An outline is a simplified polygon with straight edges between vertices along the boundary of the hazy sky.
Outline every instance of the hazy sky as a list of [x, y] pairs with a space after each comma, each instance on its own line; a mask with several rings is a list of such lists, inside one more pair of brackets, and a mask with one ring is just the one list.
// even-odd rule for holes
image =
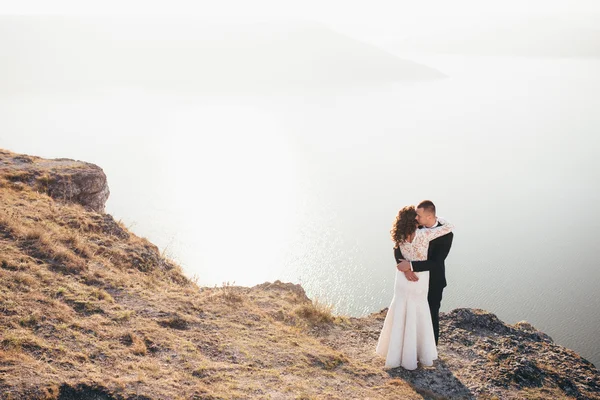
[[445, 0], [425, 1], [372, 0], [368, 1], [316, 0], [291, 1], [287, 0], [256, 0], [252, 1], [236, 0], [204, 1], [180, 0], [167, 1], [151, 0], [107, 0], [100, 2], [73, 0], [58, 0], [50, 2], [46, 0], [0, 0], [0, 14], [72, 14], [129, 15], [154, 15], [159, 16], [174, 15], [246, 21], [256, 19], [289, 18], [311, 19], [340, 24], [359, 24], [370, 25], [376, 22], [382, 29], [397, 29], [401, 27], [413, 30], [428, 29], [486, 23], [491, 21], [518, 18], [541, 17], [559, 18], [564, 20], [576, 22], [590, 28], [598, 25], [600, 18], [600, 2], [596, 0], [500, 0], [492, 1], [470, 0], [457, 0], [450, 2]]
[[187, 0], [106, 0], [102, 1], [62, 0], [49, 1], [45, 0], [0, 0], [0, 14], [108, 15], [123, 16], [185, 17], [214, 22], [249, 22], [270, 20], [293, 19], [317, 21], [339, 32], [370, 43], [384, 47], [391, 42], [408, 36], [431, 37], [445, 37], [448, 30], [471, 30], [475, 32], [484, 31], [492, 27], [505, 27], [513, 22], [521, 22], [533, 19], [544, 19], [544, 25], [559, 25], [569, 28], [591, 28], [600, 29], [600, 0], [496, 0], [492, 1], [472, 0], [427, 0], [416, 2], [412, 0], [371, 0], [367, 1], [329, 0], [256, 0], [252, 1], [242, 0], [197, 1]]

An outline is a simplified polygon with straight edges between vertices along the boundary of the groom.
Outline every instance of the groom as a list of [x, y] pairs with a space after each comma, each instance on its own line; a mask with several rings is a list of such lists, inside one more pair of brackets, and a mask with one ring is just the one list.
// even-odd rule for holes
[[[417, 261], [409, 262], [405, 260], [399, 248], [396, 248], [394, 253], [398, 270], [404, 272], [408, 280], [413, 281], [419, 280], [414, 272], [430, 271], [429, 282], [428, 300], [434, 331], [436, 345], [438, 344], [439, 334], [439, 311], [441, 303], [443, 289], [447, 286], [445, 275], [445, 260], [449, 253], [453, 239], [453, 233], [451, 232], [434, 240], [429, 243], [427, 261]], [[436, 209], [434, 203], [428, 200], [423, 200], [417, 207], [417, 222], [420, 226], [419, 229], [428, 229], [433, 228], [439, 225], [436, 215]]]

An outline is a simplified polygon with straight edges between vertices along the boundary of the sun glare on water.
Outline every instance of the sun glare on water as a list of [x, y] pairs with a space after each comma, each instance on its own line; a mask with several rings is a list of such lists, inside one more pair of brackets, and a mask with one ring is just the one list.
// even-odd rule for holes
[[175, 160], [172, 187], [173, 203], [177, 205], [177, 217], [180, 221], [181, 231], [178, 236], [184, 246], [188, 248], [188, 265], [183, 266], [189, 274], [198, 274], [200, 283], [231, 282], [233, 276], [236, 284], [249, 285], [277, 277], [271, 275], [281, 266], [291, 230], [296, 222], [297, 197], [296, 174], [293, 153], [274, 116], [259, 108], [246, 106], [206, 106], [202, 105], [170, 112], [168, 124], [172, 130], [169, 136], [169, 159]]

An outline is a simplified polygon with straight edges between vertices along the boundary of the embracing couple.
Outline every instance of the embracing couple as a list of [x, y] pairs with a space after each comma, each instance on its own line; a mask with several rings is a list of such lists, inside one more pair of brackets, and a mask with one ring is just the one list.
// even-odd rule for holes
[[453, 225], [436, 216], [436, 208], [432, 201], [424, 200], [416, 207], [408, 205], [399, 211], [391, 231], [392, 240], [395, 244], [394, 253], [397, 266], [394, 295], [386, 316], [376, 349], [376, 353], [386, 358], [386, 367], [403, 367], [409, 370], [417, 369], [417, 362], [424, 366], [431, 366], [437, 358], [437, 346], [439, 335], [439, 312], [443, 290], [446, 285], [445, 272], [445, 260], [451, 248], [453, 237]]

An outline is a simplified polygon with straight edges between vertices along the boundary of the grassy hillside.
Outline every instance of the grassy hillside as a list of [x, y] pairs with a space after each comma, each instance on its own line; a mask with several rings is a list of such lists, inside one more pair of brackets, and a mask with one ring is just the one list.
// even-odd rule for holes
[[26, 185], [23, 172], [0, 167], [0, 237], [0, 398], [5, 399], [39, 398], [43, 399], [102, 398], [200, 399], [221, 398], [422, 398], [403, 380], [390, 377], [381, 367], [359, 361], [332, 345], [318, 339], [315, 332], [333, 327], [343, 328], [349, 322], [343, 318], [333, 317], [327, 308], [310, 301], [299, 286], [277, 282], [250, 288], [230, 287], [200, 288], [183, 275], [180, 267], [164, 257], [152, 243], [135, 235], [109, 215], [86, 210], [79, 205], [55, 201], [44, 192], [43, 178], [28, 177]]

